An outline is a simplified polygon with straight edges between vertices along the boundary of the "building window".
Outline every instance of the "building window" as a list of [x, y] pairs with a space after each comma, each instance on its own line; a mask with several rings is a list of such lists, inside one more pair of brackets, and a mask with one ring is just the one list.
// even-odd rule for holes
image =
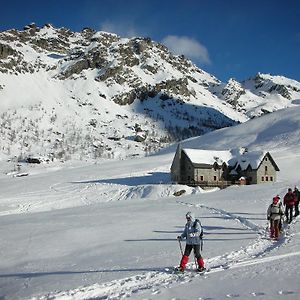
[[266, 176], [266, 180], [267, 182], [269, 178], [267, 177], [269, 176]]
[[271, 175], [270, 177], [270, 181], [273, 181], [273, 177]]
[[202, 176], [200, 176], [200, 181], [204, 181], [204, 177]]
[[265, 174], [267, 174], [268, 168], [269, 167], [265, 166]]
[[214, 181], [217, 181], [217, 176], [214, 176]]
[[264, 177], [262, 175], [261, 180], [264, 181]]

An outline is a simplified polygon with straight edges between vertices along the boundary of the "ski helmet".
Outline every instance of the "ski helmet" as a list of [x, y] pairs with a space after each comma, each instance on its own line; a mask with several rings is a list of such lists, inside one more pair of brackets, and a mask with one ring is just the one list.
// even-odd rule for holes
[[192, 220], [194, 219], [192, 212], [190, 212], [190, 211], [186, 213], [186, 218]]

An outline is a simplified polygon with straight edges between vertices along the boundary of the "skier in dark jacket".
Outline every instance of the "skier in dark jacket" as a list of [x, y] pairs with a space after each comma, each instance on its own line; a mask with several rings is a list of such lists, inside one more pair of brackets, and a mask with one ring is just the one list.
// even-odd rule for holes
[[179, 270], [184, 271], [187, 263], [189, 259], [189, 256], [192, 250], [194, 250], [194, 253], [197, 260], [198, 265], [198, 269], [197, 270], [201, 272], [205, 271], [204, 262], [204, 261], [200, 253], [200, 247], [202, 235], [202, 227], [199, 220], [195, 220], [191, 212], [186, 213], [186, 218], [187, 222], [184, 229], [183, 233], [179, 236], [176, 238], [179, 240], [186, 238], [186, 245], [184, 253], [180, 262]]
[[293, 209], [296, 202], [296, 198], [291, 188], [288, 188], [288, 191], [284, 197], [285, 212], [286, 220], [289, 224], [290, 223], [292, 222], [293, 214]]
[[300, 192], [296, 186], [295, 186], [294, 190], [293, 194], [294, 193], [296, 199], [295, 206], [295, 215], [294, 215], [296, 218], [299, 214], [299, 206], [300, 196]]

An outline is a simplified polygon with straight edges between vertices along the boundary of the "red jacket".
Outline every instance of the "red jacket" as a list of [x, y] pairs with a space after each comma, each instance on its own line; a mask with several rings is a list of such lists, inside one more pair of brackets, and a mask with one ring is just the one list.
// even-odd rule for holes
[[284, 205], [288, 206], [291, 207], [289, 206], [294, 206], [297, 200], [293, 192], [288, 192], [284, 197]]

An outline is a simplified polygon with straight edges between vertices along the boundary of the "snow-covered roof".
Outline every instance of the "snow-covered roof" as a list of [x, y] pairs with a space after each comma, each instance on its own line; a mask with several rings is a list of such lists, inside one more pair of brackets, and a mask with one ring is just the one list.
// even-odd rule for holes
[[183, 150], [190, 159], [193, 164], [207, 164], [212, 165], [216, 162], [220, 165], [224, 163], [224, 162], [227, 163], [232, 157], [232, 153], [228, 150], [224, 150], [220, 151], [212, 150], [192, 149], [183, 149]]
[[232, 159], [228, 161], [228, 165], [231, 166], [235, 166], [236, 164], [236, 167], [240, 166], [242, 170], [246, 170], [249, 166], [250, 165], [252, 169], [257, 169], [259, 166], [262, 160], [266, 154], [266, 152], [262, 151], [250, 151], [252, 152], [247, 152], [238, 154], [238, 155], [233, 157]]
[[242, 170], [246, 170], [250, 165], [252, 169], [257, 169], [262, 161], [267, 152], [261, 151], [253, 151], [249, 152], [243, 151], [246, 149], [240, 148], [242, 149], [224, 150], [219, 151], [213, 150], [191, 149], [182, 149], [189, 158], [193, 164], [202, 164], [213, 165], [216, 161], [220, 166], [225, 162], [228, 166], [235, 167], [236, 170], [239, 166]]

